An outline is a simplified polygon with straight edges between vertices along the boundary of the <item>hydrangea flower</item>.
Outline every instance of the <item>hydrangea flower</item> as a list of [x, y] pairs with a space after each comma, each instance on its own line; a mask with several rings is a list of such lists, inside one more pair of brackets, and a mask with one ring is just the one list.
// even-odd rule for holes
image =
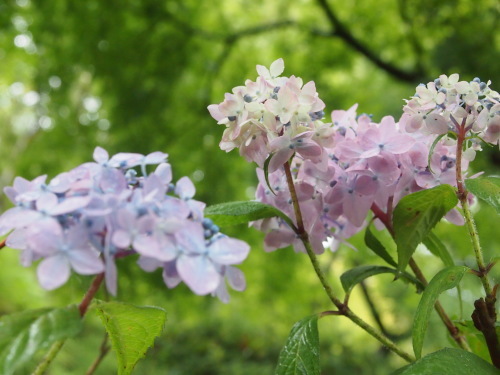
[[[234, 267], [245, 259], [250, 249], [245, 242], [230, 238], [220, 233], [212, 223], [207, 230], [203, 215], [205, 204], [194, 199], [195, 188], [189, 177], [182, 177], [176, 184], [172, 184], [172, 172], [165, 153], [155, 152], [145, 155], [134, 153], [119, 153], [110, 157], [104, 149], [97, 147], [94, 152], [94, 162], [85, 163], [56, 177], [47, 184], [45, 175], [30, 181], [17, 177], [12, 187], [7, 187], [3, 190], [16, 206], [6, 211], [0, 218], [0, 232], [9, 234], [6, 241], [8, 246], [22, 250], [22, 264], [28, 266], [33, 262], [39, 261], [37, 273], [40, 284], [44, 289], [54, 289], [64, 284], [69, 278], [72, 271], [82, 275], [90, 275], [105, 272], [107, 289], [114, 295], [117, 291], [117, 268], [114, 261], [118, 257], [139, 254], [139, 266], [148, 272], [163, 266], [163, 276], [168, 287], [176, 286], [183, 280], [197, 295], [212, 294], [227, 302], [229, 298], [225, 280], [237, 290], [243, 290], [245, 285], [243, 274]], [[148, 175], [147, 170], [148, 165], [158, 165], [154, 172]]]

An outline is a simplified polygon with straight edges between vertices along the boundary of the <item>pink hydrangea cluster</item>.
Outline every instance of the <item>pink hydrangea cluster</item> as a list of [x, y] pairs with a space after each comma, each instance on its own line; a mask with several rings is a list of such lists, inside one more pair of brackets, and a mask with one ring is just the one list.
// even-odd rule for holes
[[[369, 115], [356, 115], [357, 104], [346, 111], [334, 110], [331, 114], [332, 123], [322, 122], [324, 103], [318, 98], [313, 81], [302, 86], [302, 79], [295, 77], [279, 77], [283, 70], [283, 60], [274, 61], [269, 70], [261, 66], [256, 67], [259, 74], [256, 82], [247, 81], [245, 86], [236, 87], [221, 104], [208, 106], [211, 116], [226, 127], [220, 147], [225, 151], [240, 148], [240, 154], [259, 165], [257, 172], [259, 182], [256, 194], [257, 200], [275, 206], [294, 220], [296, 219], [283, 165], [291, 158], [292, 173], [305, 228], [316, 253], [323, 253], [325, 244], [334, 249], [365, 226], [371, 210], [390, 212], [404, 195], [441, 184], [456, 185], [455, 160], [455, 142], [445, 137], [435, 144], [429, 163], [429, 152], [436, 137], [435, 132], [417, 132], [418, 128], [408, 124], [417, 122], [407, 112], [399, 123], [389, 116], [383, 118], [379, 123], [373, 121]], [[272, 218], [255, 222], [254, 226], [265, 232], [265, 249], [269, 251], [291, 245], [298, 251], [305, 251], [300, 239], [283, 219]], [[429, 111], [435, 110], [437, 101], [445, 106], [439, 117], [447, 110], [456, 115], [460, 104], [452, 110], [451, 99], [445, 99], [432, 83], [426, 91], [428, 101], [424, 103], [424, 89], [416, 88], [420, 96], [410, 101], [405, 109], [429, 104]], [[497, 95], [487, 87], [482, 89], [484, 107], [475, 106], [474, 111], [492, 114], [497, 107], [486, 104], [487, 100], [493, 103]], [[462, 217], [455, 209], [445, 215], [448, 220], [457, 224], [463, 223]], [[442, 76], [443, 86], [449, 88], [448, 95], [452, 95], [453, 75], [448, 81]], [[263, 165], [269, 157], [267, 183]], [[453, 98], [466, 97], [465, 87]], [[461, 164], [464, 171], [469, 167], [466, 160]], [[496, 114], [487, 120], [494, 121]]]
[[[41, 260], [36, 271], [42, 287], [51, 290], [63, 285], [68, 279], [72, 270], [78, 274], [89, 275], [105, 272], [107, 289], [112, 293], [116, 293], [117, 273], [114, 259], [136, 253], [140, 255], [138, 265], [148, 272], [163, 267], [163, 278], [169, 288], [176, 287], [182, 280], [195, 293], [201, 295], [209, 294], [216, 295], [223, 301], [228, 301], [229, 297], [226, 286], [226, 279], [235, 290], [243, 290], [246, 282], [241, 271], [232, 265], [241, 263], [248, 255], [249, 247], [245, 242], [224, 236], [211, 221], [203, 216], [205, 204], [194, 199], [195, 188], [189, 177], [183, 177], [173, 184], [171, 166], [166, 161], [167, 153], [155, 152], [145, 156], [134, 153], [120, 153], [110, 157], [104, 149], [97, 147], [94, 152], [94, 162], [85, 163], [68, 172], [64, 172], [47, 183], [47, 176], [40, 176], [31, 181], [17, 176], [12, 187], [7, 187], [3, 190], [15, 205], [0, 217], [0, 236], [9, 233], [6, 242], [7, 246], [22, 250], [21, 260], [23, 265], [28, 266], [34, 261]], [[158, 165], [152, 173], [147, 173], [147, 165]]]
[[444, 134], [449, 131], [458, 133], [460, 127], [464, 125], [469, 136], [474, 134], [489, 143], [498, 144], [500, 137], [500, 94], [490, 88], [491, 81], [483, 82], [477, 77], [471, 82], [459, 81], [459, 74], [453, 74], [449, 76], [443, 75], [426, 85], [422, 84], [417, 87], [415, 95], [407, 103], [404, 107], [404, 114], [401, 119], [401, 125], [405, 127], [407, 132], [412, 132], [423, 130], [432, 134]]
[[213, 117], [220, 124], [226, 126], [220, 145], [221, 149], [228, 152], [235, 148], [239, 148], [240, 154], [250, 161], [254, 161], [261, 167], [270, 153], [274, 154], [269, 167], [271, 172], [278, 168], [295, 153], [300, 154], [303, 158], [318, 161], [323, 157], [321, 150], [323, 139], [329, 140], [331, 135], [331, 129], [320, 121], [323, 117], [325, 104], [319, 99], [314, 82], [303, 83], [302, 79], [294, 76], [288, 77], [279, 77], [284, 69], [283, 59], [279, 59], [272, 64], [269, 70], [263, 66], [257, 65], [259, 76], [255, 82], [247, 80], [244, 86], [235, 87], [232, 93], [225, 94], [225, 100], [218, 105], [210, 105], [208, 109]]

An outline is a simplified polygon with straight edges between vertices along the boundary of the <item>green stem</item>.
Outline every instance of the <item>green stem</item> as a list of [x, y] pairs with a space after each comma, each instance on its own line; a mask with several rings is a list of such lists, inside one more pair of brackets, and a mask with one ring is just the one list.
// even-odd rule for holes
[[51, 347], [49, 351], [42, 361], [37, 367], [32, 374], [33, 375], [40, 375], [44, 374], [47, 369], [54, 359], [59, 352], [65, 342], [65, 340], [59, 340], [54, 343]]
[[467, 197], [468, 192], [465, 188], [463, 179], [462, 168], [462, 152], [464, 140], [465, 140], [466, 132], [464, 124], [459, 129], [457, 140], [456, 155], [456, 167], [457, 193], [463, 212], [466, 224], [471, 240], [476, 260], [479, 270], [479, 275], [487, 297], [492, 295], [492, 289], [487, 274], [487, 267], [485, 264], [479, 238], [479, 236], [470, 208]]
[[296, 218], [297, 226], [297, 234], [300, 238], [305, 248], [315, 272], [331, 302], [338, 308], [340, 314], [345, 316], [380, 342], [390, 350], [404, 359], [409, 362], [414, 362], [415, 358], [401, 349], [391, 340], [379, 331], [367, 323], [353, 312], [351, 311], [349, 307], [338, 299], [334, 294], [332, 289], [328, 283], [310, 243], [308, 234], [304, 228], [301, 212], [294, 185], [289, 163], [287, 161], [284, 166], [288, 187], [290, 192]]

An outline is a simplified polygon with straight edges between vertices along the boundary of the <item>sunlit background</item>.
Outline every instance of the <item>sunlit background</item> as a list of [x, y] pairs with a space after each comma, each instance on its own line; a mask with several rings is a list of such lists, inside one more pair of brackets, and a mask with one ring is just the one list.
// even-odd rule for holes
[[[176, 179], [186, 175], [192, 178], [197, 188], [196, 198], [209, 204], [253, 198], [256, 182], [255, 169], [234, 152], [227, 154], [217, 148], [222, 131], [205, 108], [210, 104], [222, 102], [224, 92], [257, 76], [255, 64], [268, 65], [281, 56], [285, 61], [285, 74], [315, 81], [327, 113], [359, 103], [359, 112], [372, 114], [375, 121], [389, 114], [399, 118], [404, 99], [412, 96], [417, 83], [431, 81], [440, 74], [460, 73], [463, 79], [493, 80], [492, 88], [500, 91], [500, 6], [497, 0], [343, 0], [217, 0], [141, 0], [76, 1], [64, 0], [7, 0], [0, 3], [0, 187], [9, 186], [17, 174], [30, 179], [42, 174], [53, 176], [91, 159], [97, 144], [111, 153], [167, 151]], [[169, 312], [165, 332], [134, 372], [138, 374], [242, 375], [271, 374], [291, 326], [303, 317], [332, 308], [304, 254], [296, 254], [290, 248], [267, 254], [262, 250], [262, 234], [243, 226], [223, 229], [229, 234], [246, 240], [253, 246], [249, 258], [242, 266], [249, 286], [244, 293], [232, 292], [232, 301], [226, 305], [210, 297], [195, 296], [184, 286], [168, 291], [158, 273], [146, 274], [135, 265], [136, 258], [119, 260], [119, 299], [136, 304], [162, 306]], [[332, 316], [320, 320], [322, 374], [386, 374], [404, 364], [346, 319]], [[378, 275], [353, 292], [352, 308], [410, 351], [411, 318], [420, 298], [412, 286]], [[80, 301], [90, 278], [75, 276], [61, 289], [48, 293], [37, 286], [35, 268], [21, 268], [16, 250], [0, 250], [0, 314], [44, 306], [62, 306]], [[78, 339], [69, 341], [50, 369], [49, 374], [84, 374], [98, 353], [104, 331], [93, 313], [88, 313], [86, 329]], [[352, 241], [357, 251], [343, 246], [335, 253], [322, 254], [321, 262], [339, 296], [343, 296], [337, 276], [350, 267], [363, 263], [381, 264], [364, 246], [360, 235]], [[465, 229], [442, 223], [438, 230], [460, 264], [473, 265]], [[482, 206], [477, 221], [487, 257], [500, 253], [494, 210]], [[452, 345], [436, 318], [432, 320], [425, 350]], [[472, 168], [498, 174], [498, 150], [486, 149]], [[422, 248], [416, 255], [429, 279], [443, 265]], [[480, 292], [478, 283], [471, 278], [464, 293], [464, 314], [470, 314], [471, 304]], [[459, 319], [456, 292], [450, 292], [441, 299], [454, 319]], [[95, 374], [115, 374], [116, 364], [111, 352]], [[2, 197], [0, 208], [2, 212], [11, 205]], [[43, 352], [24, 370], [29, 373]]]

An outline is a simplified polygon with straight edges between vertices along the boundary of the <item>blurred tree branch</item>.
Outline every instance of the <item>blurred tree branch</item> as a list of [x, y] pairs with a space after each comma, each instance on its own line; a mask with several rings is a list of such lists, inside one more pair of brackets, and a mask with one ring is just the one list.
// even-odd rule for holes
[[[316, 0], [326, 16], [331, 26], [331, 30], [326, 31], [318, 29], [304, 29], [311, 34], [318, 36], [339, 38], [345, 42], [348, 46], [364, 56], [378, 67], [395, 78], [402, 81], [412, 83], [419, 80], [419, 78], [425, 75], [421, 59], [422, 53], [422, 49], [415, 37], [411, 29], [409, 39], [416, 54], [416, 68], [411, 71], [405, 70], [384, 60], [361, 41], [355, 37], [345, 25], [337, 16], [332, 7], [328, 4], [327, 0]], [[284, 20], [271, 23], [267, 23], [228, 33], [217, 33], [195, 27], [185, 22], [169, 11], [164, 8], [165, 17], [188, 35], [194, 35], [209, 40], [222, 40], [225, 45], [225, 49], [242, 38], [268, 32], [274, 30], [289, 27], [297, 27], [303, 29], [305, 28], [295, 20]], [[411, 27], [405, 7], [400, 2], [400, 13], [403, 20]]]
[[349, 46], [363, 55], [377, 66], [397, 79], [406, 82], [414, 82], [419, 80], [419, 77], [423, 76], [423, 72], [419, 60], [416, 65], [418, 67], [413, 71], [404, 70], [390, 63], [383, 60], [353, 35], [350, 31], [339, 19], [326, 0], [316, 0], [322, 9], [331, 25], [332, 30], [323, 36], [338, 37], [348, 44]]

